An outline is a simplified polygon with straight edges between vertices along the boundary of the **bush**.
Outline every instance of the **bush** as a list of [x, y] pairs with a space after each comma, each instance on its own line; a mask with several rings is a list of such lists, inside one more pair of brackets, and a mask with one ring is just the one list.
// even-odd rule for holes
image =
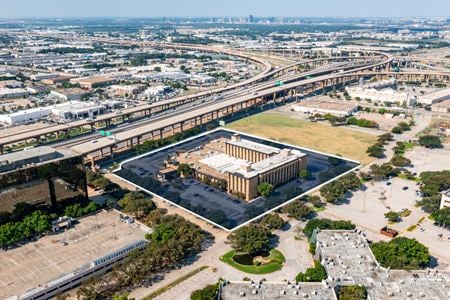
[[355, 225], [353, 224], [349, 221], [343, 221], [341, 220], [337, 221], [333, 221], [329, 219], [315, 219], [308, 221], [303, 231], [305, 235], [310, 239], [312, 235], [315, 228], [321, 229], [338, 230], [350, 230], [355, 229]]
[[365, 287], [361, 285], [351, 285], [349, 286], [340, 286], [339, 288], [338, 295], [338, 299], [341, 300], [366, 300], [367, 298], [367, 292]]
[[79, 204], [74, 204], [66, 207], [64, 211], [64, 214], [69, 217], [76, 218], [95, 212], [98, 208], [97, 203], [90, 201], [87, 206], [83, 207]]
[[419, 144], [424, 147], [433, 149], [434, 148], [442, 148], [443, 146], [443, 145], [439, 137], [438, 136], [430, 135], [424, 135], [419, 138]]

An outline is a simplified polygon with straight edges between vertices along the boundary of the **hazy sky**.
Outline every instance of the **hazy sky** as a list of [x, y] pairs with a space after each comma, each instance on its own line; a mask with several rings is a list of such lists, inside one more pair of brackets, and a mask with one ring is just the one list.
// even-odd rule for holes
[[258, 16], [300, 16], [309, 17], [313, 16], [362, 17], [429, 16], [450, 16], [450, 0], [0, 0], [0, 18], [35, 17], [97, 17], [114, 16], [137, 17], [174, 16], [245, 16], [251, 14]]

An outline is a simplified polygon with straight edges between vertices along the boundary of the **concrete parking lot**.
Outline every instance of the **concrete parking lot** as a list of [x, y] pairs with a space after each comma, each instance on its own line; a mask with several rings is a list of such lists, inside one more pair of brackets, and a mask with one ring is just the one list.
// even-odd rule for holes
[[[114, 211], [102, 211], [96, 214], [83, 218], [71, 228], [61, 233], [47, 236], [8, 251], [0, 250], [0, 298], [5, 299], [11, 296], [22, 294], [29, 289], [36, 287], [56, 278], [64, 273], [69, 273], [89, 262], [121, 248], [135, 241], [144, 239], [145, 232], [136, 224], [127, 224], [120, 222], [118, 213]], [[67, 242], [66, 246], [61, 242]]]
[[[230, 195], [225, 192], [202, 183], [195, 179], [183, 180], [184, 187], [180, 188], [169, 181], [164, 182], [161, 190], [157, 191], [147, 188], [152, 192], [162, 196], [168, 200], [211, 221], [227, 229], [232, 229], [273, 208], [355, 167], [357, 163], [338, 158], [338, 163], [333, 165], [326, 154], [311, 151], [300, 147], [295, 147], [242, 134], [241, 135], [246, 139], [260, 143], [271, 145], [281, 149], [286, 148], [297, 149], [308, 154], [308, 170], [311, 175], [312, 179], [307, 181], [294, 180], [282, 186], [276, 188], [270, 199], [260, 197], [248, 203]], [[179, 151], [189, 151], [201, 146], [207, 142], [222, 137], [230, 138], [234, 132], [227, 130], [219, 130], [179, 144], [146, 155], [126, 162], [122, 165], [122, 171], [117, 171], [118, 175], [141, 186], [144, 178], [154, 177], [163, 167], [164, 160], [172, 153]], [[123, 170], [133, 171], [135, 179], [125, 174]]]
[[[374, 240], [387, 239], [377, 231], [386, 225], [398, 231], [401, 235], [415, 238], [430, 248], [430, 253], [437, 258], [437, 262], [440, 268], [447, 268], [450, 261], [448, 255], [448, 251], [450, 244], [446, 239], [450, 235], [450, 231], [444, 232], [442, 239], [437, 236], [443, 229], [432, 225], [432, 221], [428, 220], [428, 215], [415, 205], [420, 198], [416, 193], [418, 187], [414, 181], [398, 178], [394, 178], [391, 185], [387, 185], [385, 181], [370, 183], [366, 184], [365, 188], [354, 193], [347, 202], [339, 205], [328, 205], [326, 211], [318, 213], [324, 217], [338, 217], [339, 219], [350, 220], [355, 224], [362, 229], [371, 233], [369, 237]], [[401, 222], [389, 224], [384, 214], [390, 211], [401, 212], [404, 208], [411, 211], [410, 215], [402, 218]], [[406, 230], [412, 225], [416, 225], [420, 221], [420, 226], [411, 231]], [[421, 226], [426, 230], [420, 230]]]

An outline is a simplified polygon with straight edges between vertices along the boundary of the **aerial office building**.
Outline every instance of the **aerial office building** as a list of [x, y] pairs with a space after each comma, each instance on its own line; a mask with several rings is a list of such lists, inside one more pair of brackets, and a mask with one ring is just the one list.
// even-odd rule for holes
[[244, 139], [236, 134], [231, 137], [231, 139], [221, 138], [210, 142], [204, 145], [197, 150], [192, 152], [179, 154], [176, 158], [177, 163], [182, 163], [191, 165], [196, 177], [204, 181], [213, 181], [225, 183], [227, 192], [248, 201], [258, 197], [258, 186], [262, 183], [269, 183], [275, 187], [289, 182], [298, 177], [301, 170], [306, 169], [307, 163], [307, 155], [301, 151], [289, 149], [281, 149]]
[[50, 206], [55, 207], [59, 201], [74, 199], [87, 200], [87, 194], [86, 177], [81, 157], [79, 155], [67, 150], [57, 150], [47, 146], [43, 146], [2, 155], [0, 155], [0, 211], [11, 211], [17, 203], [24, 202], [39, 206]]

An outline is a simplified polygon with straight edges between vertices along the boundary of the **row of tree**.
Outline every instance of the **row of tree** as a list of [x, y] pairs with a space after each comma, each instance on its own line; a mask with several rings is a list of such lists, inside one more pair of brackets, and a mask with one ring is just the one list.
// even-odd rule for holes
[[344, 199], [347, 192], [352, 191], [358, 190], [361, 186], [361, 180], [354, 172], [350, 172], [352, 173], [347, 174], [336, 180], [320, 188], [320, 193], [323, 198], [328, 202], [332, 203], [336, 203]]
[[166, 210], [157, 208], [151, 211], [145, 219], [145, 223], [156, 230], [151, 234], [146, 237], [152, 240], [145, 249], [141, 251], [137, 250], [130, 253], [123, 263], [117, 266], [111, 274], [93, 280], [80, 287], [77, 293], [78, 297], [82, 299], [108, 299], [129, 289], [145, 283], [150, 283], [159, 279], [158, 277], [174, 268], [186, 258], [191, 257], [203, 250], [205, 243], [205, 239], [212, 238], [198, 226], [177, 215], [168, 215]]
[[48, 231], [51, 227], [50, 217], [46, 214], [41, 211], [35, 211], [30, 215], [26, 216], [21, 222], [13, 222], [4, 224], [0, 226], [0, 247], [4, 248], [8, 247], [17, 242], [34, 236]]

